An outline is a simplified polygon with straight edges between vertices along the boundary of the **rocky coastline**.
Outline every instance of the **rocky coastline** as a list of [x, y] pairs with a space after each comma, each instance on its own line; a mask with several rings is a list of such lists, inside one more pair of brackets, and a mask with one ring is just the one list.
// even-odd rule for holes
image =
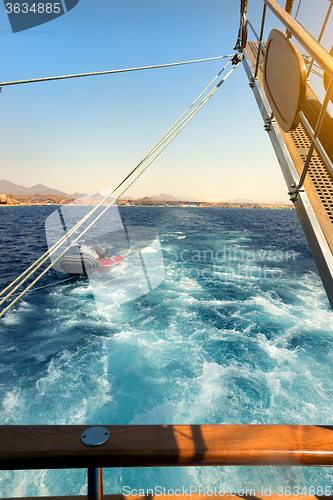
[[[289, 204], [248, 203], [212, 202], [207, 202], [180, 200], [158, 200], [146, 197], [135, 199], [121, 199], [117, 201], [117, 206], [159, 207], [172, 207], [195, 208], [209, 207], [230, 208], [261, 209], [294, 209], [293, 205]], [[11, 194], [0, 194], [0, 206], [55, 206], [71, 204], [80, 206], [85, 205], [95, 205], [100, 201], [101, 197], [94, 198], [90, 197], [77, 199], [67, 196], [67, 197], [56, 195], [41, 195], [37, 193], [33, 195], [15, 195], [15, 200]], [[106, 206], [111, 200], [104, 203]]]

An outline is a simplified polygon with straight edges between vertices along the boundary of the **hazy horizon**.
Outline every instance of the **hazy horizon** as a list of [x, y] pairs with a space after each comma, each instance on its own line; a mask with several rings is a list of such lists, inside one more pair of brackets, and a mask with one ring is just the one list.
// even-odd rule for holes
[[[285, 203], [292, 204], [290, 201], [286, 202], [281, 200], [277, 200], [269, 202], [262, 200], [243, 199], [241, 198], [222, 200], [212, 200], [194, 199], [190, 197], [174, 195], [174, 194], [161, 193], [159, 194], [147, 194], [134, 198], [128, 195], [124, 194], [120, 199], [136, 199], [145, 198], [156, 199], [162, 201], [182, 201], [216, 203], [249, 203], [280, 204]], [[13, 184], [17, 187], [22, 187], [25, 189], [32, 189], [35, 187], [42, 186], [50, 190], [54, 191], [58, 191], [64, 196], [71, 196], [75, 194], [80, 194], [82, 197], [92, 193], [68, 193], [61, 191], [56, 188], [39, 183], [30, 187], [16, 184], [6, 179], [0, 179], [0, 194], [12, 194], [15, 198], [15, 195], [20, 196], [24, 195], [27, 196], [32, 196], [36, 194], [44, 195], [44, 193], [38, 193], [38, 191], [29, 193], [20, 192], [12, 193], [1, 193], [2, 185], [2, 181], [7, 182]], [[45, 193], [45, 195], [55, 196], [56, 194], [49, 193]], [[96, 191], [97, 194], [100, 191]], [[162, 198], [163, 195], [166, 198]]]

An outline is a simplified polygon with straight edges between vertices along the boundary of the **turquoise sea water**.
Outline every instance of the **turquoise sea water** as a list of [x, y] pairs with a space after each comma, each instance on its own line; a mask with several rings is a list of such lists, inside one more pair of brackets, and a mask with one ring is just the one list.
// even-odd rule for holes
[[[30, 293], [0, 321], [1, 424], [274, 424], [332, 424], [333, 334], [332, 313], [295, 212], [291, 210], [265, 210], [147, 207], [120, 207], [120, 216], [125, 226], [146, 226], [157, 230], [163, 254], [165, 279], [157, 288], [135, 300], [102, 311], [97, 309], [89, 279], [79, 278]], [[108, 469], [104, 471], [104, 493], [122, 493], [124, 486], [147, 489], [159, 486], [173, 489], [194, 486], [205, 488], [254, 488], [259, 492], [263, 486], [277, 491], [278, 486], [333, 486], [332, 468], [193, 467], [179, 468]], [[2, 289], [46, 250], [45, 221], [54, 207], [14, 207], [1, 209], [1, 253], [0, 284]], [[86, 470], [0, 472], [0, 496], [86, 494]], [[62, 280], [64, 276], [53, 270], [37, 286], [43, 286]]]

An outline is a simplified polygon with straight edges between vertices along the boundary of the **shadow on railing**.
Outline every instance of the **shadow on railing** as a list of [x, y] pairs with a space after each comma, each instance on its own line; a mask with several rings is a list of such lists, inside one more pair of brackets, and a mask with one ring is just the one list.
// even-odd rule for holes
[[[275, 425], [129, 425], [105, 426], [110, 436], [106, 442], [98, 446], [85, 446], [81, 440], [82, 433], [87, 430], [87, 426], [80, 425], [74, 426], [25, 426], [9, 425], [0, 427], [0, 470], [31, 469], [55, 469], [88, 468], [91, 482], [95, 470], [94, 485], [90, 484], [89, 499], [101, 499], [103, 495], [101, 467], [150, 467], [173, 466], [282, 466], [333, 466], [333, 426]], [[122, 495], [116, 495], [111, 498], [119, 500]]]

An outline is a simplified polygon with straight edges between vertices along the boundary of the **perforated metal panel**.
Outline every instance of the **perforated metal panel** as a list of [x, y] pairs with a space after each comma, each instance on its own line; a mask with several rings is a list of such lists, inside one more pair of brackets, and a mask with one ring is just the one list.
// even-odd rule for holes
[[[326, 166], [318, 153], [314, 151], [309, 165], [308, 174], [311, 179], [320, 199], [327, 214], [327, 215], [333, 225], [333, 180]], [[311, 142], [310, 138], [302, 123], [299, 123], [295, 131], [291, 132], [290, 134], [304, 164], [305, 164], [308, 152]]]

